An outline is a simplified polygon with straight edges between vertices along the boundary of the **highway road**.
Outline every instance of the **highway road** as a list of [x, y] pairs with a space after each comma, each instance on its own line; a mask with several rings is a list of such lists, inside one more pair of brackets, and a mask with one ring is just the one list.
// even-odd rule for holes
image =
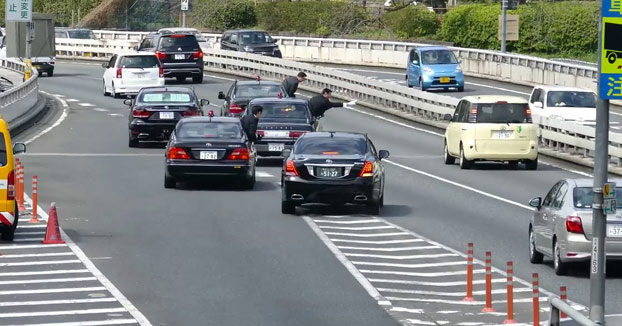
[[[172, 190], [163, 188], [163, 149], [156, 146], [131, 150], [127, 145], [127, 108], [120, 100], [102, 96], [100, 64], [58, 62], [56, 77], [40, 79], [41, 88], [67, 104], [66, 108], [54, 101], [49, 118], [19, 138], [28, 140], [61, 119], [55, 128], [31, 142], [22, 162], [39, 176], [39, 196], [44, 207], [57, 201], [61, 226], [102, 272], [154, 325], [379, 325], [414, 324], [480, 322], [501, 324], [504, 318], [503, 274], [495, 272], [495, 314], [479, 314], [482, 307], [461, 303], [464, 292], [464, 255], [468, 241], [475, 243], [475, 257], [483, 261], [485, 251], [492, 250], [494, 266], [503, 271], [507, 261], [514, 261], [515, 276], [530, 282], [533, 271], [539, 273], [541, 287], [556, 292], [562, 284], [568, 286], [570, 299], [582, 305], [588, 304], [589, 276], [585, 263], [569, 276], [555, 277], [549, 260], [543, 265], [531, 265], [528, 260], [527, 225], [531, 213], [526, 204], [531, 197], [543, 196], [558, 179], [583, 177], [589, 173], [586, 169], [543, 158], [538, 171], [510, 170], [499, 164], [482, 164], [472, 171], [442, 164], [442, 138], [439, 131], [362, 108], [330, 110], [322, 121], [325, 129], [367, 132], [379, 148], [392, 152], [385, 164], [387, 170], [386, 205], [377, 218], [351, 208], [337, 211], [299, 211], [297, 217], [280, 214], [279, 162], [262, 162], [255, 191], [239, 191], [217, 183]], [[622, 305], [621, 264], [608, 264], [607, 314], [617, 313]], [[212, 101], [212, 109], [218, 110], [217, 91], [228, 89], [232, 77], [208, 75], [202, 85], [193, 85], [199, 95]], [[519, 282], [517, 286], [517, 321], [530, 323], [529, 287]], [[481, 265], [476, 265], [476, 300], [483, 301]]]

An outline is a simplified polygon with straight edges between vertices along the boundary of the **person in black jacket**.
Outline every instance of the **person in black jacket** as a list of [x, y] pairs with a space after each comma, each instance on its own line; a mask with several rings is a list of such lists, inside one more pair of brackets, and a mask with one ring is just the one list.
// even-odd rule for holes
[[282, 84], [282, 85], [285, 89], [287, 93], [287, 96], [290, 97], [295, 98], [295, 93], [297, 90], [299, 83], [305, 81], [307, 76], [304, 72], [299, 72], [297, 76], [293, 77], [289, 77], [284, 80]]
[[254, 143], [262, 138], [256, 135], [257, 130], [258, 122], [261, 117], [263, 110], [262, 106], [257, 105], [252, 107], [252, 113], [245, 116], [241, 119], [241, 123], [244, 130], [249, 140]]
[[330, 99], [332, 92], [329, 88], [325, 88], [320, 95], [316, 95], [309, 100], [309, 105], [312, 113], [315, 118], [323, 116], [326, 111], [332, 108], [337, 107], [347, 107], [355, 104], [357, 101], [351, 101], [346, 103], [338, 102], [331, 102]]

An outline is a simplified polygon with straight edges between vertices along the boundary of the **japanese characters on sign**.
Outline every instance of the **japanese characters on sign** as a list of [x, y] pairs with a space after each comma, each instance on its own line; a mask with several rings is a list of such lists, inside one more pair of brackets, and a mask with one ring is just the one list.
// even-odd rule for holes
[[601, 57], [600, 80], [599, 92], [602, 99], [622, 99], [622, 0], [603, 0], [602, 13], [603, 18], [602, 25], [602, 40]]
[[6, 0], [6, 21], [28, 22], [32, 22], [32, 0]]

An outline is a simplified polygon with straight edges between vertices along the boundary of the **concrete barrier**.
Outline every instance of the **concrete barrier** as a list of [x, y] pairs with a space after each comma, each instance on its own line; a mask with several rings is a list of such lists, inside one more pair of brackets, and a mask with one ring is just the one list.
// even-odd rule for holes
[[[0, 115], [9, 125], [11, 133], [21, 130], [25, 125], [42, 112], [45, 107], [45, 99], [39, 93], [38, 77], [37, 71], [33, 69], [32, 78], [25, 82], [15, 86], [7, 91], [0, 94]], [[24, 64], [18, 61], [9, 59], [0, 59], [0, 69], [5, 69], [24, 74]]]

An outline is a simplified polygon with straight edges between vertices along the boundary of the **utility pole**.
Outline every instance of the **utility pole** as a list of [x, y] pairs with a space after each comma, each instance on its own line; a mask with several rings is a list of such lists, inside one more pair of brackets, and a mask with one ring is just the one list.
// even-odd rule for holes
[[508, 1], [510, 0], [502, 0], [502, 28], [501, 35], [502, 33], [501, 48], [501, 52], [506, 52], [506, 44], [507, 24], [507, 13]]
[[187, 26], [187, 12], [189, 9], [189, 0], [181, 0], [181, 3], [180, 8], [182, 12], [182, 27], [186, 28]]
[[30, 21], [26, 23], [26, 42], [25, 57], [26, 57], [25, 61], [26, 65], [25, 74], [25, 80], [27, 80], [31, 78], [32, 72], [32, 58], [31, 60], [32, 52], [32, 45], [33, 35], [32, 33], [34, 25], [33, 25], [32, 21]]

